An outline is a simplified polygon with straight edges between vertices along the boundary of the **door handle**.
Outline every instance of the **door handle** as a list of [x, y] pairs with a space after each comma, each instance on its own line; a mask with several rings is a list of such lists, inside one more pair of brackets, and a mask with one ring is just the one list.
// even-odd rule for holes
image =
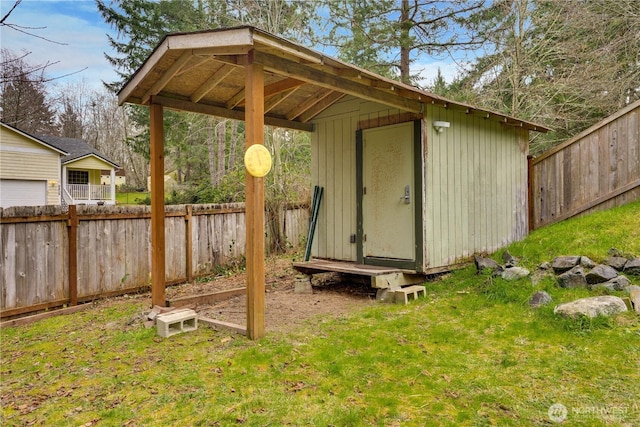
[[406, 185], [404, 191], [404, 195], [399, 199], [403, 201], [404, 201], [405, 204], [410, 204], [411, 202], [411, 192], [410, 185]]

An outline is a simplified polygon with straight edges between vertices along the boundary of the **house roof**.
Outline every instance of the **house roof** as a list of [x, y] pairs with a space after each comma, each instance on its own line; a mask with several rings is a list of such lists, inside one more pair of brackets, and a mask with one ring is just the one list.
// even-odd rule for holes
[[40, 138], [32, 135], [6, 123], [0, 121], [0, 125], [9, 129], [32, 141], [33, 142], [37, 143], [57, 152], [62, 155], [70, 154], [63, 149], [57, 146], [55, 146]]
[[110, 164], [115, 168], [119, 168], [119, 165], [114, 162], [97, 150], [89, 145], [84, 141], [80, 139], [50, 136], [39, 136], [40, 139], [57, 148], [66, 152], [66, 155], [61, 160], [64, 165], [87, 157], [94, 156], [105, 162]]
[[196, 112], [240, 120], [244, 120], [245, 85], [245, 66], [250, 63], [262, 64], [264, 71], [265, 124], [274, 126], [312, 131], [312, 119], [346, 95], [372, 101], [408, 112], [423, 113], [427, 104], [434, 104], [476, 115], [508, 125], [541, 132], [549, 131], [545, 126], [455, 101], [378, 75], [250, 26], [186, 33], [176, 33], [165, 36], [149, 57], [118, 93], [120, 104], [128, 103], [148, 105], [152, 102], [172, 109]]

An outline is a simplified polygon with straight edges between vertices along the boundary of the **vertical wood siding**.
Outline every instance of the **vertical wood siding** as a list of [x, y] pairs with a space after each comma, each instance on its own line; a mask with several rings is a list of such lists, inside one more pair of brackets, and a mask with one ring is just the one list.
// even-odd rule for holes
[[322, 258], [349, 261], [357, 261], [356, 243], [350, 243], [350, 236], [356, 233], [357, 206], [356, 193], [356, 140], [355, 136], [359, 121], [373, 120], [400, 114], [399, 110], [380, 105], [372, 102], [346, 97], [343, 101], [339, 102], [314, 119], [315, 130], [311, 135], [312, 149], [312, 163], [311, 168], [313, 185], [324, 187], [324, 194], [320, 208], [315, 236], [312, 248], [312, 256]]
[[[428, 105], [424, 130], [425, 182], [423, 190], [424, 210], [424, 264], [426, 268], [435, 268], [456, 263], [476, 252], [490, 252], [524, 237], [527, 232], [527, 132], [479, 117]], [[317, 130], [312, 135], [312, 179], [314, 184], [325, 188], [312, 253], [314, 257], [351, 261], [356, 261], [356, 245], [349, 242], [349, 234], [356, 234], [356, 188], [355, 133], [360, 122], [387, 124], [387, 119], [402, 112], [375, 103], [346, 98], [313, 120]], [[438, 135], [432, 127], [432, 120], [450, 121], [451, 127]]]
[[640, 100], [566, 142], [533, 160], [531, 182], [533, 193], [532, 207], [533, 211], [533, 229], [581, 214], [607, 209], [640, 199]]
[[[61, 206], [0, 209], [1, 218], [0, 231], [0, 307], [3, 317], [69, 303], [69, 249], [67, 221], [69, 216]], [[150, 279], [150, 208], [139, 206], [78, 206], [78, 242], [77, 265], [78, 301], [86, 301], [106, 295], [128, 292], [148, 286]], [[244, 203], [219, 205], [196, 205], [192, 207], [192, 216], [188, 222], [186, 206], [167, 206], [165, 212], [166, 262], [166, 283], [177, 283], [187, 281], [187, 226], [193, 227], [191, 244], [193, 276], [209, 275], [216, 267], [244, 254], [246, 244]], [[308, 205], [286, 209], [284, 217], [286, 236], [290, 245], [297, 248], [306, 235], [309, 219]]]
[[[435, 106], [428, 106], [425, 128], [426, 138], [426, 163], [425, 180], [426, 194], [425, 261], [428, 269], [459, 263], [476, 252], [492, 252], [527, 235], [527, 189], [526, 132], [472, 115]], [[433, 127], [433, 120], [447, 121], [452, 125], [439, 134]]]

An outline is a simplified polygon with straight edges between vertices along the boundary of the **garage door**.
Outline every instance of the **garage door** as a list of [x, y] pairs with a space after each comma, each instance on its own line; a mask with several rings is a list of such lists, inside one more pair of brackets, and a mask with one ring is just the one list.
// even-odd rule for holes
[[46, 181], [9, 180], [0, 180], [0, 206], [4, 208], [12, 206], [37, 206], [46, 205]]

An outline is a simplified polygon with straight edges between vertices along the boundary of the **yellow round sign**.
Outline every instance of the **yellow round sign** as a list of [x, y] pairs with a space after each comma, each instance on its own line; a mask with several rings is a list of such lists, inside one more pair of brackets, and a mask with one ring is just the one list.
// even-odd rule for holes
[[263, 177], [268, 174], [271, 168], [272, 162], [270, 154], [267, 148], [259, 144], [254, 144], [247, 149], [244, 156], [244, 163], [249, 174], [255, 177]]

